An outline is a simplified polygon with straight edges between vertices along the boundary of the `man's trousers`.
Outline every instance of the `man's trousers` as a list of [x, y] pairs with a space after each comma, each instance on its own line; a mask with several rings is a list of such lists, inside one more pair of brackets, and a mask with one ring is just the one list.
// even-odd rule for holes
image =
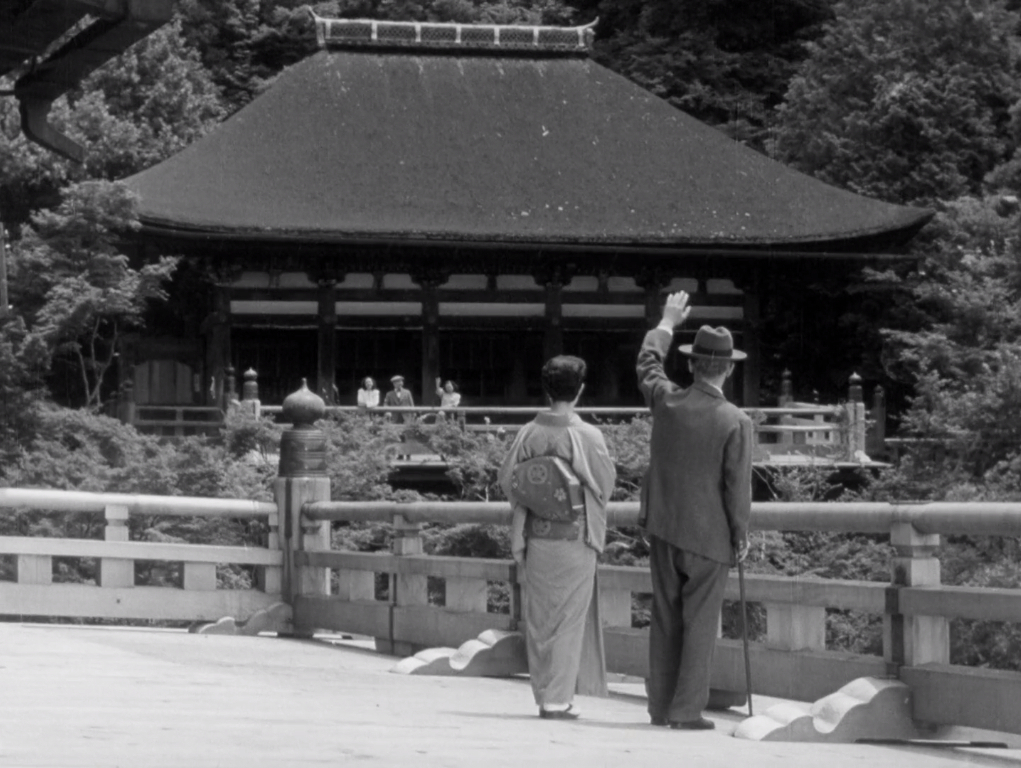
[[699, 719], [708, 702], [711, 667], [723, 598], [728, 576], [728, 566], [678, 548], [652, 535], [650, 541], [650, 564], [653, 587], [649, 657], [649, 676], [646, 681], [649, 714], [653, 718], [665, 718], [673, 723]]

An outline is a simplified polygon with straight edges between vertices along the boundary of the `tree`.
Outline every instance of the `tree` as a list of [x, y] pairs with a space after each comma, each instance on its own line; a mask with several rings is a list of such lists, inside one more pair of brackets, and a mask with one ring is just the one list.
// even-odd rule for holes
[[773, 111], [806, 54], [805, 43], [819, 35], [822, 22], [830, 17], [830, 0], [778, 0], [768, 3], [745, 0], [596, 0], [580, 3], [582, 16], [597, 15], [600, 19], [596, 49], [597, 60], [690, 114], [759, 149], [764, 146]]
[[114, 360], [118, 339], [126, 329], [140, 325], [148, 300], [164, 298], [163, 284], [172, 274], [178, 259], [166, 257], [135, 270], [126, 255], [118, 251], [120, 234], [138, 228], [135, 197], [122, 184], [111, 182], [82, 182], [69, 187], [58, 210], [37, 213], [21, 242], [17, 244], [12, 261], [13, 293], [31, 321], [31, 330], [47, 342], [53, 361], [70, 361], [81, 381], [83, 404], [89, 408], [100, 405], [105, 374]]
[[947, 451], [927, 458], [921, 467], [930, 470], [932, 479], [945, 487], [979, 481], [996, 465], [1021, 458], [1021, 213], [997, 210], [997, 201], [967, 198], [948, 204], [927, 235], [931, 245], [923, 274], [912, 276], [906, 284], [920, 316], [912, 329], [886, 329], [884, 357], [891, 376], [913, 383], [916, 393], [903, 425], [911, 434], [937, 440]]
[[846, 0], [835, 5], [836, 17], [821, 40], [809, 46], [810, 56], [792, 83], [778, 114], [775, 148], [778, 157], [828, 182], [865, 194], [901, 202], [927, 202], [980, 193], [983, 176], [1011, 156], [1016, 144], [1009, 127], [1009, 111], [1021, 96], [1021, 67], [1017, 15], [993, 0]]
[[0, 476], [23, 445], [34, 435], [37, 424], [36, 406], [45, 398], [44, 376], [47, 370], [48, 352], [41, 339], [29, 333], [23, 318], [16, 316], [0, 319]]

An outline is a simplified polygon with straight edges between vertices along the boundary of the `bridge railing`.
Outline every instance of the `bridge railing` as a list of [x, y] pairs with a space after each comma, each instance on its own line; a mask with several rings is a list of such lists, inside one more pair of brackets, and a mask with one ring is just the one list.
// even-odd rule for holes
[[[281, 601], [281, 550], [268, 548], [129, 541], [129, 516], [177, 516], [263, 520], [276, 525], [277, 504], [258, 501], [0, 488], [0, 510], [17, 509], [96, 513], [104, 515], [103, 540], [17, 536], [0, 536], [0, 555], [14, 559], [13, 581], [0, 581], [0, 615], [175, 621], [212, 621], [228, 616], [247, 616]], [[181, 563], [180, 587], [136, 585], [135, 563], [139, 561]], [[95, 558], [97, 566], [95, 584], [53, 582], [54, 558]], [[257, 568], [261, 589], [217, 589], [217, 564], [235, 564]]]
[[[752, 530], [833, 531], [889, 534], [894, 551], [889, 582], [839, 581], [818, 578], [747, 574], [747, 599], [766, 608], [765, 641], [752, 643], [753, 682], [756, 693], [804, 701], [815, 700], [862, 676], [897, 676], [912, 686], [916, 719], [1021, 733], [1021, 673], [950, 665], [949, 620], [955, 618], [1021, 622], [1021, 590], [943, 586], [940, 582], [940, 565], [935, 556], [941, 534], [1021, 536], [1021, 504], [756, 503], [752, 511]], [[375, 503], [318, 501], [304, 504], [301, 517], [311, 525], [340, 521], [388, 522], [394, 524], [394, 546], [390, 553], [361, 553], [309, 548], [295, 555], [295, 566], [316, 572], [307, 582], [336, 585], [334, 590], [294, 595], [294, 620], [297, 627], [342, 630], [376, 637], [379, 649], [404, 656], [426, 647], [456, 647], [487, 629], [514, 629], [520, 617], [517, 568], [509, 561], [430, 556], [422, 554], [422, 524], [428, 523], [509, 525], [511, 511], [507, 503]], [[648, 671], [647, 630], [631, 626], [633, 597], [651, 593], [651, 579], [647, 568], [600, 566], [599, 596], [609, 670], [644, 677]], [[826, 614], [831, 610], [859, 612], [883, 617], [883, 656], [855, 654], [826, 647]], [[711, 677], [714, 689], [743, 692], [745, 683], [740, 640], [719, 639]], [[638, 510], [635, 503], [610, 503], [609, 522], [611, 526], [635, 526]], [[502, 583], [510, 599], [507, 612], [494, 612], [487, 605], [492, 582]], [[738, 600], [737, 576], [731, 575], [726, 599]], [[376, 574], [386, 575], [385, 596], [377, 600]], [[443, 582], [443, 601], [430, 600], [430, 582], [435, 595], [438, 580]]]

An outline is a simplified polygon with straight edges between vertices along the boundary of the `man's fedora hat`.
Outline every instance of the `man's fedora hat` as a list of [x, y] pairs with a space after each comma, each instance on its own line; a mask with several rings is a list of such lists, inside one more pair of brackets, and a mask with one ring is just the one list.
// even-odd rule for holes
[[402, 382], [404, 381], [404, 377], [400, 375], [395, 375], [390, 378], [391, 383], [395, 383], [398, 381]]
[[747, 354], [734, 348], [732, 334], [725, 327], [713, 328], [704, 324], [697, 332], [693, 344], [680, 346], [679, 351], [683, 354], [693, 358], [728, 360], [737, 361], [746, 359]]

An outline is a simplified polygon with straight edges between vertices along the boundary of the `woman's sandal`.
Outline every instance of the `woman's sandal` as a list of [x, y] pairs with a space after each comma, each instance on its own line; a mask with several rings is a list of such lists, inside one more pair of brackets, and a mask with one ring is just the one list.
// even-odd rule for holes
[[551, 719], [574, 720], [579, 718], [579, 713], [573, 711], [573, 705], [571, 705], [565, 710], [548, 710], [540, 707], [539, 716], [542, 719]]

